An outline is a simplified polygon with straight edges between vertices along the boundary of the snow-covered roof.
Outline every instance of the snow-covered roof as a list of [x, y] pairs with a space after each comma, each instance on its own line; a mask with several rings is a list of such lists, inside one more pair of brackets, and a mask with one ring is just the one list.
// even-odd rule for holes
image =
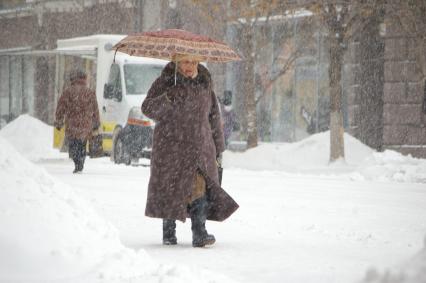
[[77, 48], [85, 46], [88, 47], [104, 47], [108, 43], [112, 45], [116, 44], [127, 35], [109, 34], [96, 34], [89, 36], [81, 37], [77, 37], [65, 39], [61, 39], [57, 40], [57, 49], [70, 48]]

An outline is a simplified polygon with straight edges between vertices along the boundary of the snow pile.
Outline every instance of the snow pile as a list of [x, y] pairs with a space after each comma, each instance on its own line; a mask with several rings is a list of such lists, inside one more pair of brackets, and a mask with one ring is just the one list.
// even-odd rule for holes
[[[298, 142], [292, 143], [281, 143], [261, 144], [257, 147], [249, 150], [243, 153], [225, 152], [224, 157], [224, 166], [248, 169], [253, 170], [281, 170], [289, 172], [302, 172], [306, 173], [323, 172], [324, 169], [329, 170], [330, 142], [329, 132], [316, 134]], [[345, 155], [346, 162], [334, 164], [333, 167], [338, 167], [343, 166], [348, 168], [352, 168], [361, 163], [364, 159], [372, 154], [373, 150], [360, 142], [352, 136], [345, 134], [344, 138], [345, 144]]]
[[50, 159], [67, 158], [67, 155], [64, 154], [53, 148], [53, 128], [39, 120], [27, 114], [20, 116], [8, 124], [0, 130], [0, 136], [4, 138], [12, 144], [13, 144], [17, 151], [32, 161], [38, 161], [44, 159]]
[[282, 143], [262, 144], [243, 153], [225, 152], [223, 163], [226, 168], [239, 168], [253, 170], [273, 170], [309, 174], [336, 175], [343, 174], [347, 177], [354, 180], [361, 180], [395, 182], [409, 182], [426, 183], [426, 160], [403, 155], [395, 151], [387, 150], [383, 152], [379, 152], [375, 151], [348, 134], [344, 135], [345, 145], [345, 161], [335, 162], [329, 165], [330, 145], [328, 132], [313, 135], [301, 141], [293, 143]]
[[381, 275], [377, 270], [373, 268], [367, 271], [366, 275], [362, 283], [426, 283], [426, 237], [425, 239], [424, 248], [418, 253], [413, 257], [405, 263], [399, 266], [392, 269], [388, 270]]
[[150, 263], [149, 257], [137, 257], [123, 247], [119, 240], [117, 230], [100, 218], [87, 202], [79, 197], [67, 186], [55, 180], [44, 171], [20, 156], [5, 140], [0, 138], [0, 177], [2, 181], [0, 185], [0, 220], [2, 229], [0, 231], [0, 281], [26, 280], [54, 280], [86, 273], [95, 266], [109, 260], [107, 255], [132, 256], [146, 265]]
[[410, 156], [405, 156], [397, 152], [389, 150], [387, 150], [381, 153], [375, 152], [366, 158], [363, 163], [359, 165], [357, 172], [366, 180], [388, 181], [403, 182], [411, 182], [426, 183], [426, 160], [422, 159], [414, 158]]
[[154, 262], [143, 250], [136, 252], [123, 246], [119, 239], [118, 231], [98, 215], [89, 202], [79, 196], [68, 186], [54, 179], [43, 169], [25, 159], [6, 141], [0, 137], [0, 262], [0, 282], [44, 282], [58, 280], [58, 282], [94, 282], [98, 280], [118, 282], [135, 278], [144, 282], [158, 282], [164, 280], [176, 282], [230, 282], [219, 275], [212, 276], [209, 271], [195, 270], [182, 266], [161, 266]]
[[[397, 152], [389, 150], [380, 153], [375, 151], [348, 134], [345, 133], [345, 161], [335, 162], [329, 165], [330, 147], [329, 131], [313, 135], [301, 141], [293, 143], [266, 143], [242, 153], [226, 151], [223, 158], [223, 165], [227, 168], [237, 168], [260, 171], [267, 170], [283, 171], [293, 173], [331, 175], [342, 175], [353, 180], [359, 180], [426, 183], [426, 160], [403, 155]], [[33, 161], [40, 161], [44, 159], [60, 159], [67, 158], [67, 155], [53, 148], [53, 131], [52, 127], [28, 115], [22, 115], [0, 130], [0, 136], [6, 139], [15, 146], [18, 151], [27, 158]]]

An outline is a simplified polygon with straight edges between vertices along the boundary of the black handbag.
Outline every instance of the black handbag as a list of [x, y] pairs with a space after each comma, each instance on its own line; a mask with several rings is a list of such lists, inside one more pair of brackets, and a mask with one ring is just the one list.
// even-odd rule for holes
[[218, 174], [219, 180], [219, 184], [222, 185], [222, 179], [223, 171], [223, 167], [219, 165], [218, 168]]
[[218, 172], [219, 185], [222, 185], [223, 168], [222, 165], [222, 156], [220, 153], [220, 155], [216, 157], [216, 160]]
[[103, 139], [102, 138], [102, 134], [95, 132], [91, 137], [89, 141], [89, 156], [92, 158], [100, 157], [104, 156], [104, 152], [103, 150], [102, 143]]

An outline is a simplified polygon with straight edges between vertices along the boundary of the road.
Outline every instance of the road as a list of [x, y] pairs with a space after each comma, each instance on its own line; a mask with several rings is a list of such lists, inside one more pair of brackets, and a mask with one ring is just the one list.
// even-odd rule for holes
[[71, 174], [73, 167], [70, 160], [53, 160], [39, 163], [50, 173], [71, 186], [91, 201], [99, 213], [115, 225], [120, 232], [120, 237], [124, 245], [135, 250], [144, 249], [158, 262], [188, 265], [207, 269], [224, 275], [238, 282], [323, 282], [331, 283], [356, 282], [362, 279], [367, 269], [373, 266], [380, 270], [403, 262], [421, 249], [426, 230], [426, 186], [421, 184], [350, 181], [344, 178], [294, 174], [270, 171], [253, 171], [225, 168], [223, 186], [240, 205], [240, 209], [223, 223], [207, 222], [207, 230], [216, 236], [217, 243], [210, 248], [196, 249], [191, 246], [190, 221], [178, 224], [177, 233], [179, 245], [175, 246], [161, 246], [161, 221], [143, 216], [150, 167], [117, 165], [110, 162], [108, 158], [88, 159], [83, 174]]

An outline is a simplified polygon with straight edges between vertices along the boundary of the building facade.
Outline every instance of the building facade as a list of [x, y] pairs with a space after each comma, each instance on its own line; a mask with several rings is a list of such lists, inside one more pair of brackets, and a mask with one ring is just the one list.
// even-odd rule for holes
[[425, 33], [420, 27], [425, 25], [425, 15], [413, 13], [409, 10], [397, 9], [390, 10], [391, 5], [386, 11], [382, 11], [381, 15], [373, 14], [374, 19], [367, 25], [364, 33], [356, 38], [349, 48], [346, 60], [347, 64], [345, 70], [347, 74], [345, 93], [348, 105], [349, 126], [347, 130], [364, 143], [377, 150], [391, 149], [417, 157], [426, 157], [426, 142], [425, 75], [426, 63], [424, 58], [426, 54]]
[[[207, 20], [190, 1], [172, 0], [16, 0], [0, 2], [0, 126], [23, 113], [28, 113], [48, 123], [52, 123], [55, 106], [55, 93], [59, 86], [55, 85], [55, 56], [42, 54], [36, 56], [22, 55], [31, 50], [51, 50], [56, 48], [56, 40], [60, 39], [104, 33], [109, 34], [125, 34], [165, 28], [182, 28], [226, 41], [236, 47], [240, 33], [223, 20]], [[425, 93], [425, 63], [419, 54], [426, 54], [424, 34], [401, 25], [386, 11], [377, 11], [362, 33], [354, 38], [347, 47], [343, 77], [343, 106], [345, 130], [372, 148], [379, 150], [391, 149], [421, 157], [426, 157], [426, 128], [424, 107]], [[269, 27], [259, 27], [254, 40], [258, 49], [255, 79], [257, 85], [259, 137], [264, 141], [289, 142], [299, 140], [312, 133], [327, 130], [329, 107], [327, 36], [319, 25], [303, 27], [302, 18], [288, 22], [272, 21]], [[220, 98], [226, 89], [234, 93], [235, 108], [242, 124], [245, 116], [242, 71], [244, 62], [233, 64], [210, 64], [209, 68], [213, 74], [216, 93]], [[283, 57], [299, 45], [312, 45], [311, 50], [306, 52], [295, 61], [294, 67], [267, 89], [262, 86], [262, 76], [278, 69], [275, 58]], [[283, 38], [283, 33], [292, 36], [290, 40]], [[302, 35], [309, 34], [309, 40], [302, 40]], [[416, 21], [423, 23], [424, 19], [420, 17]]]
[[[22, 113], [28, 113], [48, 123], [52, 123], [56, 100], [55, 95], [59, 86], [55, 85], [55, 55], [47, 54], [39, 51], [55, 50], [57, 39], [61, 39], [98, 34], [128, 34], [151, 30], [156, 30], [166, 28], [184, 28], [194, 32], [209, 34], [220, 38], [223, 34], [220, 29], [212, 29], [197, 18], [197, 14], [185, 1], [171, 0], [46, 0], [39, 1], [27, 0], [3, 1], [0, 4], [0, 115], [3, 124], [13, 119]], [[212, 72], [217, 74], [217, 88], [222, 92], [223, 68], [212, 66]]]

